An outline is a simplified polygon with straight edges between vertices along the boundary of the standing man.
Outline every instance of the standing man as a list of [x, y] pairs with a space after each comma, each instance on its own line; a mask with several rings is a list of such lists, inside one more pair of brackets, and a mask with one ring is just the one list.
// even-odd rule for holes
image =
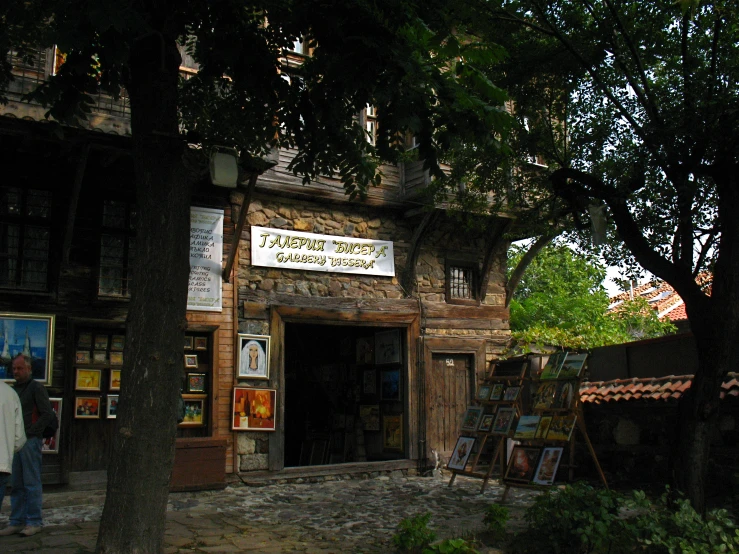
[[25, 536], [33, 536], [42, 529], [42, 491], [41, 474], [42, 452], [42, 432], [55, 418], [45, 387], [32, 378], [31, 359], [20, 354], [11, 360], [13, 375], [16, 382], [14, 387], [20, 399], [23, 415], [26, 438], [26, 443], [13, 459], [11, 481], [11, 513], [8, 527], [0, 531], [0, 536], [18, 533]]
[[0, 509], [5, 495], [6, 487], [11, 473], [13, 455], [20, 450], [26, 442], [22, 409], [18, 395], [4, 382], [0, 380]]

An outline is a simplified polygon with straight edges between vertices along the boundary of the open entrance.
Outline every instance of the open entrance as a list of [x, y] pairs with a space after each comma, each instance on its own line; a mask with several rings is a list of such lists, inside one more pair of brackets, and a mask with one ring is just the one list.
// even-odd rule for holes
[[406, 332], [403, 328], [285, 323], [285, 397], [284, 410], [285, 432], [284, 465], [288, 467], [402, 459], [407, 458], [407, 360]]

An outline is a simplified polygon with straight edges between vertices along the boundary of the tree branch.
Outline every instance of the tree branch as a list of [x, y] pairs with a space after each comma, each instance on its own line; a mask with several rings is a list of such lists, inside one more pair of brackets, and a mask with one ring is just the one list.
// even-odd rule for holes
[[528, 250], [523, 256], [513, 271], [506, 286], [506, 292], [505, 307], [508, 308], [515, 292], [526, 270], [539, 252], [561, 233], [561, 229], [554, 232], [545, 234], [540, 237], [530, 246]]

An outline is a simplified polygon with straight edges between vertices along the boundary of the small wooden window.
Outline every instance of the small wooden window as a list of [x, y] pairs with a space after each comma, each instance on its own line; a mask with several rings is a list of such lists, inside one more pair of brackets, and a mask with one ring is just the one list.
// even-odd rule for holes
[[0, 189], [0, 287], [33, 291], [47, 291], [49, 279], [49, 256], [51, 235], [50, 222], [52, 196], [50, 191], [3, 186]]
[[446, 280], [446, 299], [448, 303], [477, 303], [478, 272], [475, 266], [470, 263], [451, 262], [447, 263]]
[[100, 266], [98, 292], [99, 296], [120, 297], [130, 297], [132, 278], [132, 269], [135, 250], [135, 238], [134, 234], [135, 216], [135, 208], [129, 203], [121, 201], [105, 200], [103, 206], [102, 223], [100, 245]]

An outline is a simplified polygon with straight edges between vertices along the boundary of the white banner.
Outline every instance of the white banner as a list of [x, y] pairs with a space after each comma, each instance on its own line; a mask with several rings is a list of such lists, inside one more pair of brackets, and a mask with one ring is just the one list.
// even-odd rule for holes
[[223, 242], [223, 226], [224, 214], [223, 210], [195, 207], [191, 207], [190, 254], [190, 265], [189, 288], [187, 306], [187, 310], [210, 311], [222, 311], [222, 264]]
[[312, 271], [347, 273], [366, 275], [395, 276], [393, 245], [392, 241], [384, 241], [315, 234], [296, 231], [251, 226], [251, 264], [257, 266], [296, 269]]

